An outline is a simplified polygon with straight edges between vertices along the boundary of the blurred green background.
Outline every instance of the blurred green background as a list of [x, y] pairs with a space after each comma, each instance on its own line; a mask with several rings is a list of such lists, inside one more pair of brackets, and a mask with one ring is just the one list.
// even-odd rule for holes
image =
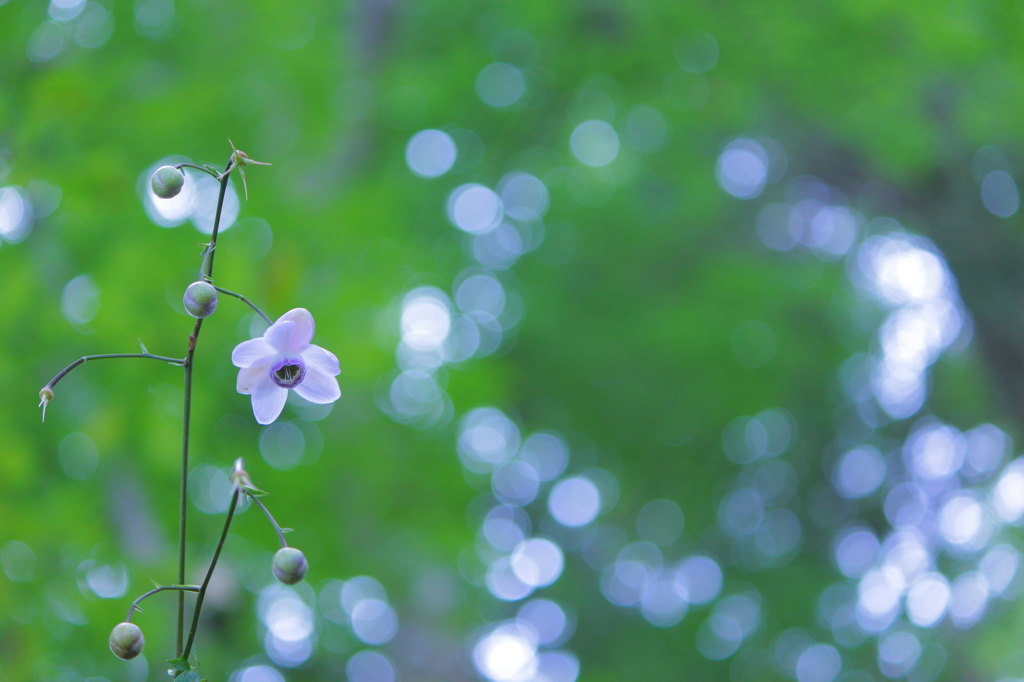
[[311, 570], [294, 590], [275, 585], [268, 567], [276, 537], [257, 509], [236, 517], [206, 605], [196, 648], [201, 672], [212, 680], [596, 682], [618, 680], [1024, 680], [1018, 526], [1024, 513], [1024, 473], [1013, 461], [1024, 405], [1024, 274], [1019, 223], [1024, 58], [1021, 8], [1005, 2], [575, 2], [455, 3], [419, 0], [272, 3], [207, 0], [0, 0], [0, 533], [0, 679], [76, 681], [160, 680], [173, 653], [173, 595], [156, 595], [135, 618], [148, 638], [144, 655], [127, 664], [108, 653], [106, 638], [136, 595], [175, 580], [182, 370], [143, 360], [89, 362], [63, 379], [41, 425], [36, 391], [65, 365], [85, 354], [137, 351], [183, 356], [191, 326], [180, 297], [195, 276], [211, 213], [210, 185], [191, 173], [180, 199], [164, 203], [147, 193], [148, 175], [163, 162], [225, 164], [234, 144], [269, 167], [248, 167], [248, 202], [234, 177], [215, 272], [217, 284], [245, 294], [272, 316], [305, 306], [317, 321], [316, 342], [339, 356], [343, 397], [329, 409], [293, 401], [273, 426], [257, 426], [247, 397], [236, 393], [231, 348], [263, 330], [244, 304], [224, 297], [198, 342], [192, 437], [189, 572], [198, 583], [223, 523], [230, 465], [239, 456]]

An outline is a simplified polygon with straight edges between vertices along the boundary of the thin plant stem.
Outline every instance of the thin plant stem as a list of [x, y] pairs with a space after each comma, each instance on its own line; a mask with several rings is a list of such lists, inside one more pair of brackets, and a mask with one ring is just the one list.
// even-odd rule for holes
[[[182, 445], [182, 462], [179, 513], [178, 582], [185, 583], [186, 559], [186, 538], [189, 446], [192, 388], [195, 348], [202, 326], [203, 319], [197, 319], [192, 333], [189, 338], [188, 350], [184, 362], [184, 395]], [[213, 229], [207, 257], [204, 261], [205, 277], [212, 277], [213, 255], [218, 234], [225, 194], [233, 164], [233, 154], [220, 177], [220, 188]], [[183, 650], [185, 612], [184, 591], [178, 597], [176, 652], [177, 657], [181, 657]], [[196, 619], [202, 602], [202, 592], [196, 606]]]
[[135, 611], [142, 611], [138, 604], [143, 600], [152, 595], [162, 591], [170, 590], [189, 591], [198, 592], [201, 587], [190, 585], [176, 585], [172, 586], [160, 586], [142, 595], [132, 602], [127, 615], [125, 622], [130, 622]]
[[213, 263], [223, 204], [230, 173], [233, 168], [233, 162], [234, 156], [233, 154], [220, 177], [221, 184], [213, 229], [209, 246], [209, 252], [205, 264], [206, 271], [202, 274], [205, 279], [212, 279]]
[[284, 532], [269, 511], [257, 497], [247, 490], [246, 493], [249, 497], [265, 514], [274, 528], [280, 540], [282, 547], [289, 547], [285, 539]]
[[[193, 360], [196, 344], [202, 325], [203, 319], [197, 319], [192, 333], [189, 338], [189, 343], [185, 364], [183, 393], [184, 397], [182, 443], [182, 460], [179, 514], [178, 583], [185, 583], [186, 561], [186, 539], [188, 472], [192, 383], [193, 377]], [[176, 656], [180, 657], [183, 648], [184, 630], [184, 593], [180, 593], [178, 598], [177, 619]]]
[[206, 173], [210, 175], [215, 178], [219, 178], [219, 174], [215, 171], [209, 168], [189, 163], [183, 163], [177, 164], [174, 167], [179, 170], [184, 167], [192, 168]]
[[239, 299], [250, 307], [267, 322], [268, 326], [272, 324], [271, 319], [259, 308], [247, 298], [243, 295], [236, 293], [215, 285], [212, 286], [219, 292]]
[[196, 633], [203, 603], [211, 579], [229, 530], [237, 504], [240, 490], [236, 489], [233, 494], [222, 533], [202, 584], [197, 597], [189, 637], [180, 658], [187, 661], [190, 654]]
[[181, 366], [185, 364], [186, 360], [155, 355], [147, 353], [103, 354], [84, 356], [76, 360], [62, 370], [47, 383], [44, 388], [48, 388], [52, 389], [60, 380], [72, 370], [82, 364], [88, 361], [102, 359], [133, 358], [144, 358], [158, 360]]

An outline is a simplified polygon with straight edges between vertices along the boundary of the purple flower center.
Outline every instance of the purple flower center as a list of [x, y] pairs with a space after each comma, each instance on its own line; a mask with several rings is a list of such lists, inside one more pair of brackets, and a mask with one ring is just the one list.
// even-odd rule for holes
[[304, 377], [306, 370], [304, 363], [300, 360], [292, 359], [286, 359], [272, 368], [271, 377], [278, 386], [285, 388], [293, 388], [301, 383]]

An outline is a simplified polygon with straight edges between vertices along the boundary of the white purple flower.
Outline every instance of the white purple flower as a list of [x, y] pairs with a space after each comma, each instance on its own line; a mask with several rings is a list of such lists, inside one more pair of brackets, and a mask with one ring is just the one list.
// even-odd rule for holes
[[340, 372], [339, 362], [335, 355], [321, 347], [311, 344], [315, 328], [313, 317], [307, 309], [297, 308], [284, 314], [264, 332], [263, 336], [240, 343], [232, 352], [232, 363], [240, 369], [237, 380], [238, 393], [251, 395], [254, 415], [259, 424], [270, 424], [280, 415], [287, 398], [288, 390], [293, 390], [308, 401], [319, 404], [332, 403], [340, 397], [340, 389], [336, 377]]

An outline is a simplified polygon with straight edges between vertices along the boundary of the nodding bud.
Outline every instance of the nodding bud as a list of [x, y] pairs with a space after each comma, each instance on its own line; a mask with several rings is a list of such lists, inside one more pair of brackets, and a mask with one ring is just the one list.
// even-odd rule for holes
[[276, 552], [272, 564], [272, 570], [276, 578], [284, 584], [291, 585], [298, 583], [305, 577], [308, 569], [308, 564], [304, 555], [300, 550], [290, 547], [284, 547]]
[[151, 186], [154, 193], [157, 196], [164, 199], [169, 199], [178, 195], [183, 187], [184, 179], [184, 172], [172, 166], [162, 166], [155, 171], [151, 179]]
[[183, 298], [183, 303], [188, 314], [196, 318], [204, 318], [212, 314], [216, 309], [218, 302], [218, 293], [215, 287], [204, 281], [197, 281], [188, 286]]
[[112, 652], [119, 658], [126, 660], [133, 659], [141, 653], [145, 642], [141, 629], [135, 624], [128, 622], [122, 622], [114, 627], [109, 638], [109, 645]]

